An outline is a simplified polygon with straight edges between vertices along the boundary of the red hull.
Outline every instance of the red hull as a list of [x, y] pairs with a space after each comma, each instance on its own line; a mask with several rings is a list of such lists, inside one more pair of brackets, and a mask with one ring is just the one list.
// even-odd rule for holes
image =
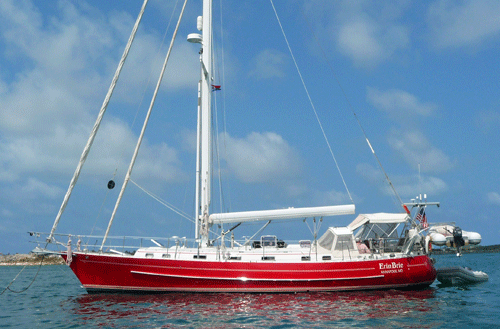
[[401, 288], [430, 285], [436, 279], [436, 271], [427, 255], [390, 259], [363, 261], [280, 263], [276, 262], [223, 262], [176, 260], [161, 260], [93, 254], [74, 253], [70, 267], [87, 291], [129, 291], [162, 292], [180, 291], [187, 292], [292, 292], [315, 291], [359, 290]]

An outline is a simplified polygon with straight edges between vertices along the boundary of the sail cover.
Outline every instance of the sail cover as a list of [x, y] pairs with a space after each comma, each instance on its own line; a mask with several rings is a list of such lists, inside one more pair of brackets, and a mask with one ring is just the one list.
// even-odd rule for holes
[[240, 212], [226, 213], [212, 214], [208, 217], [210, 221], [217, 224], [246, 222], [253, 221], [263, 221], [283, 219], [305, 218], [310, 217], [324, 217], [338, 215], [355, 214], [355, 205], [339, 205], [337, 206], [311, 207], [301, 208], [292, 208], [272, 210], [254, 211]]

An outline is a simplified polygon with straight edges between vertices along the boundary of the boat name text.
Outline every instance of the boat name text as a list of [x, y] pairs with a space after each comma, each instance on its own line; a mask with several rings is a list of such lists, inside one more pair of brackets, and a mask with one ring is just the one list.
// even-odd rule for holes
[[394, 273], [403, 272], [403, 270], [404, 264], [402, 263], [393, 262], [391, 263], [379, 263], [379, 269], [382, 270], [381, 273]]

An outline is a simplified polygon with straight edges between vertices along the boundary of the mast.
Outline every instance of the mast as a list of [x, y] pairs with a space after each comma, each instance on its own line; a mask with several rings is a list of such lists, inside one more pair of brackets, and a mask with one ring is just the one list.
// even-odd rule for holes
[[212, 0], [203, 0], [203, 16], [198, 18], [198, 29], [202, 31], [202, 35], [196, 34], [192, 34], [188, 35], [188, 42], [201, 43], [200, 58], [200, 74], [201, 76], [198, 91], [199, 95], [198, 104], [197, 156], [196, 179], [196, 212], [195, 210], [196, 236], [197, 239], [201, 237], [202, 244], [208, 243], [209, 217], [209, 209], [211, 201], [211, 165], [212, 161], [211, 102], [212, 68]]
[[196, 208], [195, 213], [196, 239], [200, 239], [200, 245], [207, 246], [209, 241], [209, 229], [212, 224], [235, 223], [254, 221], [311, 217], [318, 217], [351, 214], [355, 213], [355, 205], [348, 205], [302, 208], [294, 208], [271, 210], [216, 214], [210, 214], [211, 192], [212, 137], [211, 116], [212, 118], [211, 99], [213, 79], [212, 68], [212, 0], [203, 0], [203, 16], [197, 18], [197, 29], [202, 31], [202, 35], [195, 33], [189, 34], [187, 38], [188, 42], [201, 44], [200, 57], [200, 73], [201, 77], [198, 86], [198, 110], [197, 143], [196, 182]]
[[211, 198], [211, 178], [212, 146], [211, 118], [212, 114], [211, 104], [212, 64], [212, 0], [203, 0], [203, 27], [202, 60], [201, 64], [202, 68], [202, 82], [201, 95], [202, 107], [201, 118], [202, 122], [201, 127], [201, 190], [201, 229], [202, 239], [208, 239], [208, 228], [209, 209]]

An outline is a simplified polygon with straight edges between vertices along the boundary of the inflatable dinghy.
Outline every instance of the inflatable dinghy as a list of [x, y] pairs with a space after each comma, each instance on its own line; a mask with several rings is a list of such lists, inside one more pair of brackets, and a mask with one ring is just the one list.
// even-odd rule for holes
[[488, 275], [481, 271], [473, 271], [472, 269], [465, 267], [446, 267], [437, 269], [437, 280], [443, 284], [458, 285], [470, 284], [488, 281]]

